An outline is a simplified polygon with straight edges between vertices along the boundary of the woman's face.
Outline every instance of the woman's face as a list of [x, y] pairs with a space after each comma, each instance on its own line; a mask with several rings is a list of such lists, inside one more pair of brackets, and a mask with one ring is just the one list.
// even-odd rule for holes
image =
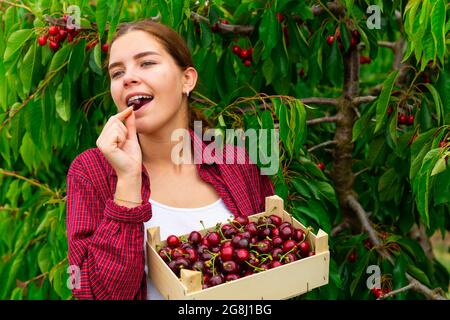
[[[118, 38], [113, 43], [110, 50], [109, 69], [111, 84], [111, 95], [119, 111], [125, 110], [128, 106], [133, 105], [135, 112], [137, 131], [141, 133], [153, 131], [166, 124], [173, 119], [180, 119], [186, 111], [182, 106], [187, 104], [184, 92], [192, 90], [196, 80], [196, 72], [192, 67], [184, 71], [178, 66], [173, 58], [155, 38], [143, 31], [134, 30]], [[192, 84], [192, 73], [195, 72], [195, 78]]]

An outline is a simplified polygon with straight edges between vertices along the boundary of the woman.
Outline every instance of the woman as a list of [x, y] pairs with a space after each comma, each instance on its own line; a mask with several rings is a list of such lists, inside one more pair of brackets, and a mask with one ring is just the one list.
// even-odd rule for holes
[[[119, 112], [108, 120], [97, 141], [97, 147], [85, 151], [76, 158], [71, 165], [67, 177], [67, 222], [69, 253], [69, 263], [75, 272], [72, 276], [74, 297], [81, 299], [161, 299], [147, 279], [145, 265], [144, 230], [150, 226], [160, 225], [162, 239], [171, 234], [183, 234], [202, 227], [200, 220], [207, 221], [207, 227], [236, 215], [250, 215], [264, 210], [264, 198], [275, 193], [269, 177], [260, 175], [259, 170], [245, 153], [246, 164], [226, 164], [210, 162], [209, 158], [198, 164], [191, 160], [182, 164], [175, 163], [172, 154], [176, 143], [171, 138], [173, 131], [185, 128], [192, 139], [191, 149], [203, 151], [206, 145], [192, 129], [192, 117], [188, 102], [189, 93], [196, 87], [197, 75], [189, 51], [185, 43], [175, 31], [161, 24], [150, 21], [121, 24], [111, 44], [108, 70], [111, 81], [111, 94]], [[231, 152], [239, 157], [239, 148], [226, 146], [224, 153]]]

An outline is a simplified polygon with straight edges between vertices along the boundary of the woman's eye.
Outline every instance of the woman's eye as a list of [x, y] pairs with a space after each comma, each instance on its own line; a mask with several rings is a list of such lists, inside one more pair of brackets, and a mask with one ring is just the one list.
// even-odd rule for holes
[[113, 79], [120, 75], [122, 71], [115, 71], [117, 72], [113, 72], [111, 75], [112, 80]]
[[142, 67], [147, 66], [149, 66], [155, 64], [154, 62], [149, 61], [145, 61], [141, 63], [141, 65]]

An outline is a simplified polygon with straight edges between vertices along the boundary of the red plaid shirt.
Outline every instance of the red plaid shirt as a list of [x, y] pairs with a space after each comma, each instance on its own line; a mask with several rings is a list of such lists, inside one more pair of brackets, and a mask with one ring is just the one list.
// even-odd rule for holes
[[[128, 208], [117, 204], [113, 201], [117, 180], [115, 171], [97, 147], [85, 151], [75, 158], [70, 167], [67, 177], [67, 215], [68, 259], [73, 271], [72, 276], [74, 285], [73, 294], [77, 299], [146, 299], [147, 290], [146, 285], [144, 245], [144, 223], [152, 217], [152, 207], [149, 199], [151, 190], [148, 174], [144, 166], [142, 166], [142, 194], [143, 205], [133, 208]], [[204, 156], [196, 159], [203, 159], [197, 166], [198, 173], [202, 179], [212, 185], [229, 210], [235, 215], [249, 215], [265, 211], [265, 197], [275, 194], [270, 177], [261, 174], [259, 169], [250, 159], [242, 147], [227, 145], [223, 152], [224, 160], [227, 152], [232, 152], [236, 159], [245, 159], [245, 164], [217, 164], [212, 157]], [[199, 150], [203, 151], [206, 145], [191, 129], [190, 134], [194, 144], [194, 155], [198, 157]]]

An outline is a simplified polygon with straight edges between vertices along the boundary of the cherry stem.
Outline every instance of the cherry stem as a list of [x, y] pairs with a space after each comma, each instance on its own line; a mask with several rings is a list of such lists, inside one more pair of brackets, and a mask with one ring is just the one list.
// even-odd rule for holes
[[253, 268], [253, 269], [259, 272], [260, 271], [265, 271], [265, 269], [263, 268], [258, 267], [253, 265], [247, 261], [244, 262]]
[[290, 253], [292, 253], [297, 246], [294, 246], [293, 248], [288, 251], [280, 257], [280, 261], [284, 260], [286, 256]]

